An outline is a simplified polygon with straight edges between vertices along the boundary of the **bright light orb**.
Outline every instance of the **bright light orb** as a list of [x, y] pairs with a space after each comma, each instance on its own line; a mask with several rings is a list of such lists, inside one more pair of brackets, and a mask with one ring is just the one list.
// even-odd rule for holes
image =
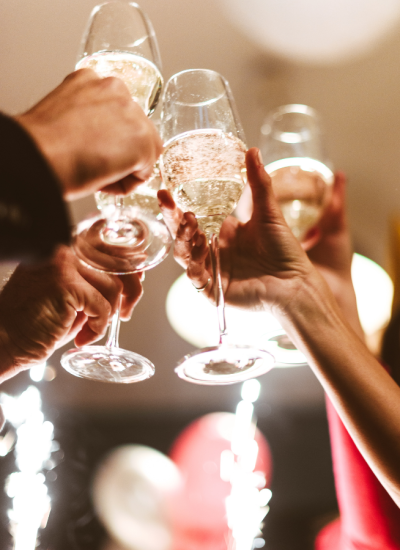
[[161, 453], [151, 448], [139, 445], [127, 445], [113, 450], [102, 462], [94, 477], [92, 493], [95, 510], [111, 537], [126, 550], [170, 550], [172, 542], [172, 534], [170, 522], [170, 509], [174, 507], [174, 497], [180, 491], [182, 482], [180, 473], [171, 460]]
[[253, 42], [266, 51], [297, 62], [313, 64], [335, 64], [367, 54], [398, 26], [400, 15], [400, 2], [395, 0], [234, 0], [220, 0], [221, 5], [229, 20]]

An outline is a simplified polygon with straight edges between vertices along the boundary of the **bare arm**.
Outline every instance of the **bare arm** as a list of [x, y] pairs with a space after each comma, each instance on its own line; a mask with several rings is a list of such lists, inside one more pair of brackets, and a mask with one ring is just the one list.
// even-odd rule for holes
[[[273, 195], [271, 183], [255, 150], [250, 150], [247, 155], [247, 170], [255, 207], [251, 220], [244, 225], [232, 218], [227, 219], [221, 231], [220, 246], [226, 301], [234, 305], [255, 309], [271, 309], [297, 347], [307, 356], [309, 363], [326, 391], [353, 439], [372, 469], [398, 506], [400, 506], [400, 389], [367, 349], [362, 340], [344, 317], [328, 285], [314, 267], [289, 230]], [[188, 274], [197, 287], [202, 287], [211, 275], [208, 264], [206, 244], [198, 230], [194, 216], [187, 213], [184, 226], [177, 227], [180, 261], [188, 266]], [[161, 196], [168, 217], [172, 218], [171, 204]], [[206, 291], [212, 300], [212, 284]]]

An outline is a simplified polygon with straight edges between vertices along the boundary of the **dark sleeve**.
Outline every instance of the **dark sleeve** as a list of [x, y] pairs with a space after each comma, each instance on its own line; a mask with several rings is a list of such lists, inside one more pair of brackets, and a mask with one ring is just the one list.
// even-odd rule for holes
[[57, 245], [70, 243], [70, 227], [67, 209], [62, 197], [59, 182], [31, 137], [13, 118], [0, 114], [0, 261], [11, 260], [36, 261], [49, 257]]

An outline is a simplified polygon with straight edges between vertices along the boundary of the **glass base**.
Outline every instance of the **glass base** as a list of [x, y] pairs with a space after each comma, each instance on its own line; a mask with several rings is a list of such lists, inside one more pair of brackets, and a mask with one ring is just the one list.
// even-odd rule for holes
[[289, 367], [294, 366], [305, 366], [309, 364], [303, 353], [296, 348], [285, 332], [280, 330], [266, 334], [267, 341], [269, 345], [268, 347], [273, 355], [277, 366], [285, 366]]
[[218, 346], [211, 347], [196, 351], [191, 354], [185, 356], [180, 362], [175, 370], [179, 377], [189, 382], [205, 385], [224, 385], [242, 382], [248, 379], [260, 376], [271, 370], [274, 365], [274, 358], [269, 352], [248, 346], [237, 346], [226, 344]]
[[78, 377], [97, 381], [126, 384], [138, 382], [144, 380], [153, 376], [155, 369], [154, 365], [146, 358], [133, 352], [119, 348], [108, 348], [104, 346], [89, 346], [70, 350], [64, 353], [61, 359], [61, 364], [65, 370]]
[[139, 209], [131, 208], [130, 213], [133, 219], [109, 220], [100, 214], [87, 219], [78, 224], [74, 232], [72, 246], [79, 260], [87, 266], [102, 272], [117, 275], [133, 273], [153, 268], [168, 255], [172, 242], [171, 236], [164, 222], [148, 212], [144, 212]]

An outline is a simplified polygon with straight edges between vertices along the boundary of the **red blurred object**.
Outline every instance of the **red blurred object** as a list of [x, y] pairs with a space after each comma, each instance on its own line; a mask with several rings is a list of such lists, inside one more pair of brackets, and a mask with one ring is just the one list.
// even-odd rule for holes
[[315, 550], [400, 550], [400, 510], [383, 487], [370, 468], [357, 448], [328, 398], [327, 398], [327, 407], [337, 496], [341, 517], [328, 525], [318, 534], [315, 543]]
[[[184, 487], [183, 494], [175, 504], [173, 512], [173, 522], [176, 539], [172, 550], [226, 550], [229, 531], [227, 524], [225, 501], [231, 490], [231, 484], [220, 477], [220, 458], [223, 451], [231, 449], [231, 436], [236, 415], [229, 413], [213, 413], [204, 416], [190, 424], [176, 439], [170, 453], [170, 457], [178, 467], [183, 477]], [[255, 471], [260, 473], [260, 479], [264, 476], [266, 482], [258, 486], [259, 489], [270, 484], [272, 469], [271, 455], [267, 441], [257, 428], [255, 438], [259, 448]]]

